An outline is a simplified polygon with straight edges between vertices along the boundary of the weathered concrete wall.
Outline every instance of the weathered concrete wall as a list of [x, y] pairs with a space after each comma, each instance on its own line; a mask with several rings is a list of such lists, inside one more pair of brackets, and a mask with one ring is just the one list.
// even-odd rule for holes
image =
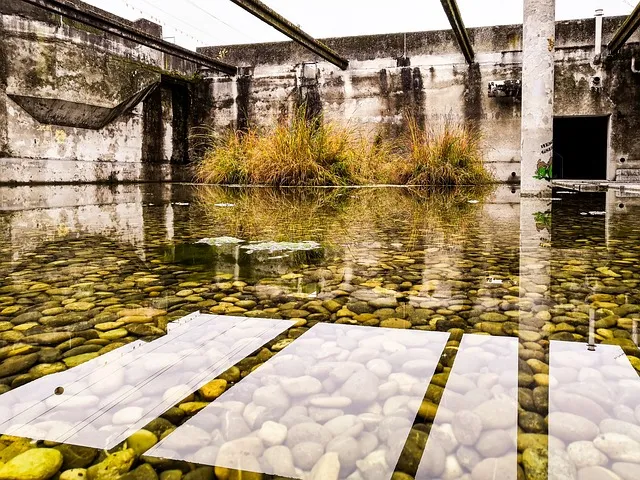
[[[217, 55], [224, 53], [224, 61], [246, 67], [247, 75], [232, 83], [227, 79], [213, 79], [210, 89], [215, 108], [209, 116], [208, 122], [216, 127], [241, 126], [246, 122], [266, 126], [291, 113], [300, 95], [305, 62], [317, 63], [317, 89], [325, 118], [362, 126], [372, 134], [378, 131], [395, 133], [403, 127], [402, 114], [408, 109], [428, 123], [450, 120], [475, 123], [484, 135], [487, 161], [501, 181], [516, 181], [520, 180], [520, 100], [511, 97], [489, 98], [487, 92], [489, 81], [520, 80], [522, 71], [522, 25], [468, 29], [478, 63], [467, 66], [451, 31], [438, 31], [324, 39], [325, 43], [350, 60], [350, 67], [345, 72], [318, 58], [293, 42], [200, 48], [201, 53]], [[627, 166], [640, 165], [640, 143], [635, 132], [640, 131], [640, 110], [637, 106], [640, 93], [640, 75], [631, 72], [631, 57], [635, 54], [640, 66], [640, 34], [635, 34], [618, 58], [600, 66], [594, 63], [595, 19], [556, 23], [555, 115], [610, 115], [611, 139], [608, 174], [611, 180], [620, 166], [619, 158], [625, 158]], [[623, 19], [618, 17], [604, 19], [603, 42], [607, 43]], [[601, 77], [602, 88], [592, 90], [592, 78]]]
[[[174, 123], [183, 124], [188, 122], [186, 108], [178, 109], [177, 115], [185, 118], [175, 118], [172, 97], [174, 87], [187, 92], [181, 102], [190, 102], [190, 85], [196, 82], [195, 66], [162, 53], [36, 8], [17, 0], [7, 0], [0, 5], [0, 182], [75, 182], [161, 180], [184, 179], [183, 169], [174, 167], [171, 162], [175, 149], [172, 132]], [[115, 17], [119, 21], [136, 27], [161, 38], [162, 28], [146, 20], [131, 22]], [[179, 143], [179, 150], [185, 152], [178, 163], [183, 164], [188, 151], [184, 146], [186, 135]], [[170, 99], [168, 103], [156, 102], [162, 92]], [[89, 10], [98, 10], [79, 1], [77, 5]], [[177, 77], [177, 85], [165, 80]], [[106, 12], [97, 11], [103, 15], [114, 17]], [[163, 141], [167, 134], [171, 140]]]

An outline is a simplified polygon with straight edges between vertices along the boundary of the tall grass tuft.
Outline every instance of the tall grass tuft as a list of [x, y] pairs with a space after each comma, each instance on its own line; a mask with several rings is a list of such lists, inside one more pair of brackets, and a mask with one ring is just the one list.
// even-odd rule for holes
[[375, 182], [373, 164], [387, 162], [391, 153], [386, 146], [372, 145], [353, 130], [330, 122], [326, 122], [320, 117], [309, 119], [305, 107], [300, 107], [290, 122], [280, 122], [271, 130], [260, 130], [252, 128], [245, 132], [229, 132], [220, 136], [212, 135], [212, 144], [195, 170], [197, 178], [206, 183], [229, 184], [256, 184], [276, 186], [336, 186]]
[[401, 184], [443, 186], [488, 184], [494, 181], [493, 175], [485, 168], [483, 157], [482, 136], [479, 130], [473, 127], [447, 119], [442, 123], [434, 126], [422, 127], [414, 116], [406, 116], [408, 128], [403, 142], [406, 149], [406, 154], [400, 168], [397, 171], [397, 181]]
[[202, 161], [196, 167], [196, 177], [204, 183], [282, 186], [337, 186], [371, 184], [404, 184], [427, 186], [473, 185], [491, 183], [494, 177], [484, 168], [482, 153], [482, 139], [478, 130], [450, 121], [438, 126], [421, 127], [413, 116], [407, 116], [407, 134], [398, 140], [378, 139], [372, 143], [354, 129], [324, 121], [321, 116], [309, 119], [304, 105], [298, 109], [290, 121], [282, 121], [269, 131], [252, 128], [245, 132], [231, 130], [223, 134], [206, 133], [198, 137], [209, 141]]

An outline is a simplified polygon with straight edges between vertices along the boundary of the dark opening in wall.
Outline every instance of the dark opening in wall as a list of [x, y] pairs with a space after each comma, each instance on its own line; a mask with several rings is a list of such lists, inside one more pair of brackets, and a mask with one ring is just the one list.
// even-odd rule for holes
[[554, 178], [567, 179], [605, 180], [607, 171], [608, 117], [556, 117], [554, 121], [554, 143], [553, 170]]

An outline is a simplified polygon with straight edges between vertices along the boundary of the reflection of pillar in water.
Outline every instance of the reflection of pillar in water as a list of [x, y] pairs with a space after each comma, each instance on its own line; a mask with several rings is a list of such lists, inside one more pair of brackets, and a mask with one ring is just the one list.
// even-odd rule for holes
[[595, 351], [595, 310], [592, 306], [589, 311], [589, 329], [588, 346], [588, 350]]
[[[549, 324], [550, 316], [548, 311], [551, 277], [550, 273], [551, 209], [550, 200], [522, 196], [520, 204], [520, 237], [519, 308], [520, 312], [519, 325], [521, 355], [543, 361], [548, 357], [548, 341], [542, 327]], [[525, 415], [540, 415], [544, 418], [547, 412], [543, 411], [543, 405], [548, 404], [548, 392], [548, 387], [538, 380], [538, 376], [533, 377], [527, 363], [519, 362], [519, 405], [526, 405], [532, 397], [536, 399], [536, 407], [534, 411], [528, 412], [522, 408], [518, 408], [519, 424]], [[539, 334], [536, 347], [529, 348], [530, 339], [526, 338], [523, 332], [534, 332]], [[520, 429], [518, 435], [539, 432]], [[521, 383], [528, 378], [529, 384]]]
[[240, 258], [240, 247], [241, 246], [237, 245], [234, 248], [234, 254], [233, 252], [234, 260], [234, 280], [236, 281], [239, 279], [240, 273], [239, 256]]
[[165, 220], [166, 238], [168, 242], [173, 241], [174, 235], [174, 212], [172, 204], [167, 204], [165, 212]]

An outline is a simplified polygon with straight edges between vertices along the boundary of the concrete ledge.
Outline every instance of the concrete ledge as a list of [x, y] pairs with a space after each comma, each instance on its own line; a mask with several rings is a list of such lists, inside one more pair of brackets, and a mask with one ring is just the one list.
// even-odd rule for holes
[[57, 184], [141, 182], [189, 181], [190, 177], [189, 167], [185, 165], [174, 165], [167, 163], [115, 162], [48, 159], [5, 158], [0, 158], [0, 185], [33, 184]]

